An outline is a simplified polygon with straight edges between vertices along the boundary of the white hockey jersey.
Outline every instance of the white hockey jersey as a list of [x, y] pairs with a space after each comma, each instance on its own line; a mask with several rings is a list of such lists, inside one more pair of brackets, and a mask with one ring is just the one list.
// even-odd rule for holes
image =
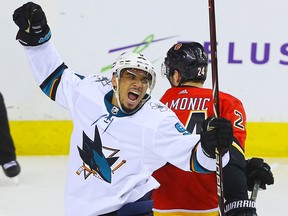
[[[65, 211], [68, 216], [93, 216], [114, 211], [127, 203], [136, 201], [150, 191], [160, 185], [151, 175], [154, 171], [168, 162], [184, 170], [195, 170], [200, 171], [215, 170], [215, 160], [206, 157], [202, 152], [201, 147], [197, 148], [196, 144], [199, 140], [199, 136], [190, 134], [184, 128], [174, 113], [158, 100], [151, 99], [147, 101], [139, 111], [132, 115], [125, 114], [110, 103], [113, 93], [109, 78], [92, 75], [85, 77], [81, 76], [71, 70], [66, 66], [50, 41], [40, 46], [25, 48], [35, 79], [45, 94], [62, 106], [70, 111], [73, 122], [73, 130], [71, 138], [65, 201]], [[228, 163], [229, 157], [227, 153], [223, 158], [223, 164]]]

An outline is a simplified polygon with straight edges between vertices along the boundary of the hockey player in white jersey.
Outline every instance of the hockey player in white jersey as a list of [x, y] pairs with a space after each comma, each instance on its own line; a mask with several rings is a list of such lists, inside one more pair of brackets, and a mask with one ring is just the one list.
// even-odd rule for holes
[[[175, 114], [159, 101], [152, 98], [151, 93], [155, 84], [156, 76], [152, 65], [143, 55], [135, 53], [123, 53], [112, 66], [112, 79], [91, 75], [85, 78], [67, 67], [50, 41], [51, 33], [44, 13], [39, 5], [29, 2], [14, 11], [13, 19], [19, 28], [16, 38], [24, 47], [36, 81], [44, 93], [57, 103], [70, 111], [73, 122], [73, 131], [71, 136], [68, 171], [65, 200], [65, 211], [67, 216], [124, 215], [153, 215], [152, 209], [153, 203], [149, 196], [150, 191], [159, 187], [159, 183], [151, 176], [154, 171], [168, 162], [186, 171], [208, 172], [215, 171], [216, 165], [214, 157], [215, 148], [219, 147], [227, 150], [232, 143], [233, 133], [230, 121], [222, 118], [215, 118], [205, 124], [212, 130], [204, 129], [200, 136], [190, 134], [183, 126]], [[222, 157], [224, 166], [229, 160], [229, 151]]]

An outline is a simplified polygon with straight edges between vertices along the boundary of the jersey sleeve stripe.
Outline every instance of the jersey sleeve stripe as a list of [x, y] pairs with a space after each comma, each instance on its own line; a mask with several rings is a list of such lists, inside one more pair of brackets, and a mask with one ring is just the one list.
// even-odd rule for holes
[[49, 77], [44, 80], [44, 81], [40, 86], [40, 87], [45, 94], [53, 100], [55, 100], [55, 99], [57, 88], [60, 82], [63, 72], [67, 67], [63, 62]]
[[191, 158], [190, 163], [191, 167], [190, 168], [191, 171], [202, 173], [210, 173], [210, 171], [209, 171], [200, 165], [200, 164], [197, 160], [196, 154], [198, 146], [198, 143], [192, 150]]

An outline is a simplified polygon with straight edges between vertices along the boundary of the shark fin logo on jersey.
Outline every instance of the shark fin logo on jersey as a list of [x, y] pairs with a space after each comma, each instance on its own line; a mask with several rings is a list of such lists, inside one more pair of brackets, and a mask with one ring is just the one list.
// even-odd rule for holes
[[[114, 173], [119, 167], [123, 165], [126, 161], [122, 161], [111, 171], [111, 166], [117, 161], [119, 157], [113, 157], [121, 150], [118, 150], [106, 147], [102, 147], [102, 143], [97, 126], [95, 126], [95, 130], [94, 141], [92, 141], [83, 131], [83, 144], [82, 149], [78, 146], [77, 146], [80, 156], [83, 161], [83, 165], [77, 170], [76, 174], [80, 175], [84, 170], [84, 178], [86, 179], [92, 174], [96, 177], [111, 184], [112, 179], [111, 173], [115, 174]], [[113, 152], [106, 158], [103, 152], [103, 148], [104, 150]]]
[[161, 113], [162, 112], [169, 110], [168, 109], [165, 105], [158, 103], [151, 102], [150, 105], [152, 108], [153, 109], [159, 109]]
[[94, 75], [96, 79], [95, 78], [95, 82], [101, 82], [103, 86], [110, 85], [111, 83], [111, 79], [108, 79], [107, 77], [100, 75]]

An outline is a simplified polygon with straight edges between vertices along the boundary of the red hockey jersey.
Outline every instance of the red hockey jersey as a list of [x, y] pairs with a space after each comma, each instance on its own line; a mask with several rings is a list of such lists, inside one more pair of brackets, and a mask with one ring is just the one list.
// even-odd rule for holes
[[[204, 216], [218, 215], [218, 210], [216, 178], [215, 173], [204, 174], [193, 172], [188, 173], [181, 170], [170, 164], [169, 163], [155, 172], [153, 176], [160, 182], [161, 186], [153, 193], [155, 202], [154, 207], [154, 215], [206, 215]], [[169, 88], [160, 100], [175, 112], [189, 132], [199, 134], [201, 130], [201, 123], [209, 116], [214, 116], [213, 109], [212, 89], [182, 86]], [[233, 126], [234, 135], [238, 142], [237, 149], [243, 153], [246, 137], [246, 115], [241, 101], [227, 93], [219, 92], [220, 116], [229, 119]]]

